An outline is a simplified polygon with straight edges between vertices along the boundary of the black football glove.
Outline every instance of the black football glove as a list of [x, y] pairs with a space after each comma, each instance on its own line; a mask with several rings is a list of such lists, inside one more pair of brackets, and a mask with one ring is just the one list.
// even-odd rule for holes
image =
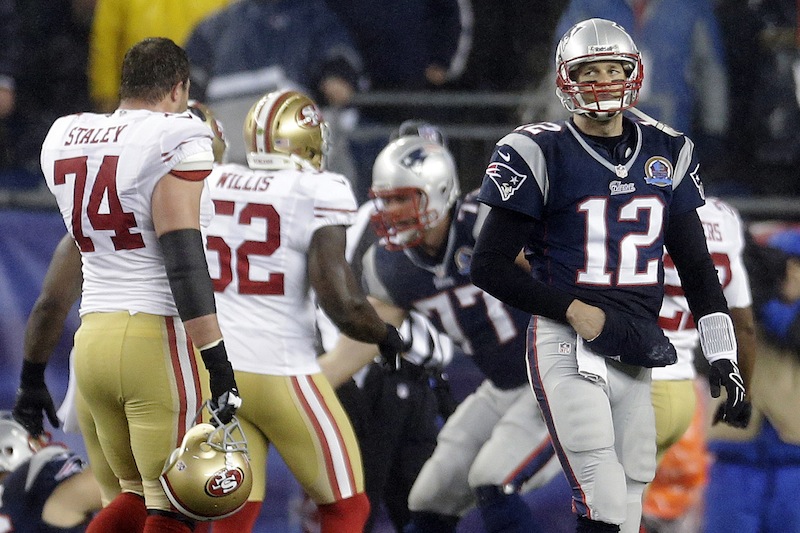
[[619, 357], [620, 361], [627, 364], [651, 368], [666, 366], [677, 362], [677, 354], [674, 348], [655, 320], [636, 317], [616, 310], [603, 309], [606, 316], [602, 331], [596, 338], [590, 341], [586, 341], [586, 345], [597, 354], [608, 357]]
[[43, 420], [43, 413], [47, 415], [49, 421], [53, 427], [60, 427], [53, 401], [45, 383], [44, 376], [45, 363], [32, 363], [24, 360], [20, 386], [17, 392], [15, 404], [12, 410], [12, 416], [19, 423], [36, 439], [44, 433]]
[[710, 394], [715, 398], [720, 397], [721, 387], [726, 389], [727, 397], [724, 403], [720, 405], [714, 417], [713, 424], [722, 421], [734, 427], [743, 428], [748, 425], [751, 415], [752, 407], [747, 399], [744, 384], [737, 363], [728, 359], [719, 359], [711, 363], [709, 374]]
[[406, 345], [396, 329], [393, 325], [386, 323], [386, 327], [387, 337], [381, 342], [377, 344], [380, 351], [380, 362], [384, 369], [393, 372], [399, 370], [400, 366], [401, 355], [406, 349]]
[[218, 343], [211, 347], [201, 350], [201, 355], [210, 376], [210, 382], [211, 398], [208, 403], [211, 409], [222, 424], [229, 424], [242, 402], [235, 379], [233, 370], [227, 356], [223, 340]]

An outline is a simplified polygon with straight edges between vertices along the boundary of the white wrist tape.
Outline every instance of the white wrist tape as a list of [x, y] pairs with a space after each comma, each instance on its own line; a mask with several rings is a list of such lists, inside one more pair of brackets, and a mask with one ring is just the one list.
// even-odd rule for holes
[[704, 356], [710, 364], [718, 359], [727, 359], [736, 362], [737, 358], [737, 344], [733, 324], [729, 315], [721, 312], [717, 312], [701, 317], [697, 322], [697, 328], [699, 332], [701, 348]]

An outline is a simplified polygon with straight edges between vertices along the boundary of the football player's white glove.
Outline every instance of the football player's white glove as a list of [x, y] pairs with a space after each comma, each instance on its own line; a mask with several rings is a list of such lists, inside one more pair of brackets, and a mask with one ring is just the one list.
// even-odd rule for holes
[[450, 363], [454, 353], [454, 344], [450, 337], [438, 331], [426, 316], [416, 311], [411, 311], [398, 330], [407, 348], [402, 357], [412, 364], [429, 368], [442, 369]]

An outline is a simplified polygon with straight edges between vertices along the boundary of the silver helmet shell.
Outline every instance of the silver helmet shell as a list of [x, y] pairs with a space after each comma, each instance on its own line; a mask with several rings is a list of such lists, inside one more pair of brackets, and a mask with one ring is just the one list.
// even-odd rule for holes
[[21, 464], [30, 458], [35, 452], [30, 436], [26, 429], [12, 418], [11, 413], [3, 410], [0, 414], [0, 473], [11, 472], [15, 470]]
[[[643, 68], [641, 54], [629, 34], [617, 23], [606, 19], [592, 18], [578, 23], [568, 30], [560, 40], [556, 49], [555, 59], [556, 73], [556, 93], [565, 108], [572, 113], [583, 114], [597, 120], [607, 120], [632, 106], [637, 102], [643, 79]], [[622, 63], [626, 77], [624, 81], [605, 83], [578, 83], [575, 79], [575, 72], [581, 65], [598, 61], [614, 61]], [[618, 93], [619, 97], [608, 99], [599, 98], [600, 94], [606, 94], [610, 92]], [[593, 94], [594, 98], [586, 99], [588, 94]]]
[[[416, 135], [401, 137], [389, 143], [378, 155], [373, 166], [373, 176], [370, 196], [376, 200], [376, 212], [372, 219], [373, 228], [389, 249], [410, 248], [419, 244], [424, 236], [424, 231], [440, 224], [459, 197], [460, 191], [455, 161], [448, 149], [440, 144]], [[404, 209], [388, 209], [388, 202], [405, 198]]]

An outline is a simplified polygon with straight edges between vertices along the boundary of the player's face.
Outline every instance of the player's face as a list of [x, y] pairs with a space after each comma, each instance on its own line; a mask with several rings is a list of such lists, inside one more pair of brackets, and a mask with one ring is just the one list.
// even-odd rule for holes
[[626, 76], [622, 63], [613, 61], [597, 61], [580, 65], [575, 72], [575, 81], [580, 84], [585, 84], [586, 88], [581, 93], [585, 102], [590, 103], [605, 100], [617, 100], [622, 98]]
[[381, 210], [389, 215], [398, 229], [401, 229], [417, 223], [417, 214], [421, 196], [419, 192], [415, 192], [412, 194], [400, 194], [382, 197], [381, 202], [382, 205]]

